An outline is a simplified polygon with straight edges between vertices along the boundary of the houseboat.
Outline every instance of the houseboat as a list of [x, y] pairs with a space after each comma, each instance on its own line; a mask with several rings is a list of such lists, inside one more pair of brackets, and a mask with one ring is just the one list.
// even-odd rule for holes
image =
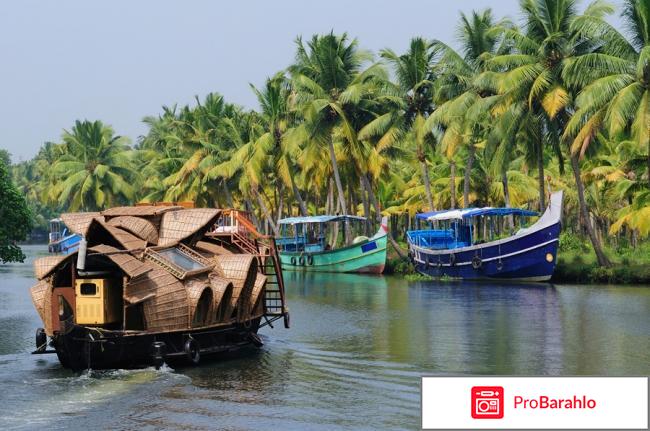
[[[552, 277], [557, 259], [557, 252], [561, 223], [563, 191], [551, 194], [549, 206], [541, 216], [536, 212], [514, 208], [475, 208], [432, 212], [418, 215], [419, 218], [436, 225], [436, 229], [417, 230], [407, 232], [409, 254], [418, 272], [429, 276], [465, 279], [494, 279], [528, 281], [547, 281]], [[522, 221], [536, 216], [540, 217], [528, 227], [524, 227]]]
[[291, 271], [358, 273], [381, 274], [385, 268], [387, 241], [387, 217], [383, 218], [379, 229], [375, 235], [369, 238], [365, 236], [358, 236], [350, 243], [336, 248], [339, 225], [345, 229], [347, 223], [356, 222], [366, 223], [366, 219], [362, 217], [346, 215], [320, 215], [322, 216], [293, 217], [279, 220], [282, 236], [276, 240], [283, 269]]
[[102, 212], [65, 214], [60, 218], [80, 239], [78, 249], [65, 255], [43, 257], [35, 261], [35, 274], [39, 281], [31, 290], [32, 299], [44, 325], [36, 331], [36, 354], [56, 354], [63, 367], [74, 369], [138, 368], [151, 366], [197, 364], [206, 358], [218, 356], [248, 345], [259, 346], [263, 343], [257, 335], [258, 329], [281, 318], [288, 328], [289, 316], [285, 302], [282, 273], [273, 238], [261, 235], [256, 231], [216, 232], [226, 218], [236, 217], [253, 226], [234, 210], [148, 205], [112, 208]]

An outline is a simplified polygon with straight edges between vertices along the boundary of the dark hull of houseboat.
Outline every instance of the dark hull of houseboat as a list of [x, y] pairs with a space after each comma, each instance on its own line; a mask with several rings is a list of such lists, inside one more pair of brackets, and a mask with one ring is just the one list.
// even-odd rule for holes
[[494, 279], [528, 281], [549, 281], [554, 271], [557, 258], [558, 243], [561, 226], [559, 222], [550, 226], [519, 237], [452, 250], [431, 250], [415, 246], [411, 246], [412, 257], [417, 271], [423, 274], [435, 277], [447, 277], [463, 279]]
[[67, 322], [61, 322], [63, 329], [52, 337], [51, 345], [55, 350], [61, 364], [66, 368], [75, 370], [94, 369], [125, 369], [144, 368], [153, 366], [158, 367], [165, 363], [173, 367], [195, 365], [204, 361], [218, 359], [247, 346], [262, 346], [261, 339], [256, 335], [260, 325], [261, 315], [248, 321], [233, 324], [179, 331], [158, 333], [109, 331], [86, 327]]

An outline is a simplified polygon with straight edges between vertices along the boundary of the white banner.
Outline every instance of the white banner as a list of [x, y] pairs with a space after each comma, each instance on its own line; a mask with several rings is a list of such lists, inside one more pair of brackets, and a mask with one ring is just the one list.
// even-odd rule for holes
[[648, 429], [648, 377], [422, 377], [422, 428], [427, 429]]

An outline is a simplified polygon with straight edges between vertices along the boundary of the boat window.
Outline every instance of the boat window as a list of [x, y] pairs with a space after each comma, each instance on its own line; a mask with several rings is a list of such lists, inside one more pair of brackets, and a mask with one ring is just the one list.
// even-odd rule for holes
[[171, 249], [162, 250], [158, 251], [158, 254], [167, 260], [182, 268], [182, 269], [186, 271], [190, 271], [197, 270], [205, 268], [204, 264], [194, 259], [188, 255], [182, 252], [176, 248], [169, 248]]
[[93, 296], [97, 294], [97, 288], [96, 284], [92, 283], [82, 283], [80, 287], [80, 291], [81, 295], [84, 295]]

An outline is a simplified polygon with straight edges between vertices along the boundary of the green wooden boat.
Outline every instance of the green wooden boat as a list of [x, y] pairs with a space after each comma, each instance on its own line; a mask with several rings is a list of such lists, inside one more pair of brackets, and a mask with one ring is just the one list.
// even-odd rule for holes
[[[348, 223], [352, 221], [365, 221], [364, 217], [350, 216], [313, 216], [311, 217], [293, 217], [280, 220], [283, 236], [276, 240], [283, 270], [298, 271], [361, 273], [381, 274], [385, 268], [387, 241], [387, 217], [383, 218], [378, 232], [370, 238], [364, 236], [356, 237], [352, 244], [332, 250], [327, 243], [326, 226], [336, 222]], [[293, 236], [284, 236], [291, 227], [294, 234]]]

